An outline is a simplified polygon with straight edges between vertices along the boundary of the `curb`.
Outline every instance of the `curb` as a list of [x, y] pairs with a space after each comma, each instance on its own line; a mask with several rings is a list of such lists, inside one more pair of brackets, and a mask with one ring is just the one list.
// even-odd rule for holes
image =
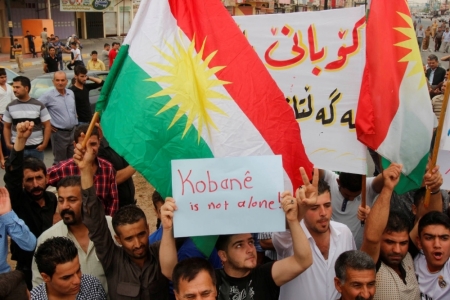
[[[37, 60], [25, 62], [23, 64], [24, 68], [36, 65], [42, 65], [43, 61], [42, 59], [39, 59]], [[18, 67], [17, 63], [12, 63], [8, 64], [1, 64], [0, 66], [1, 68], [14, 69], [18, 69]], [[83, 59], [85, 59], [90, 58], [90, 54], [82, 54]]]

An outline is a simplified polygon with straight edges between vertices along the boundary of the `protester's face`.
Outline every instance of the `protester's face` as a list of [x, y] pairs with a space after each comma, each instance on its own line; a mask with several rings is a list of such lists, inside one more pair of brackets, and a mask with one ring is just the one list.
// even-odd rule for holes
[[426, 259], [428, 268], [432, 272], [440, 270], [450, 257], [450, 230], [446, 228], [442, 225], [430, 225], [425, 227], [424, 227], [418, 239], [418, 246], [422, 249]]
[[64, 90], [67, 85], [68, 80], [67, 79], [65, 74], [63, 73], [55, 73], [54, 77], [53, 82], [54, 85], [57, 90]]
[[[100, 144], [100, 143], [99, 139], [97, 135], [91, 135], [91, 136], [88, 141], [87, 145], [91, 145], [89, 146], [92, 147], [94, 155], [97, 155]], [[78, 143], [82, 144], [84, 140], [84, 137], [79, 137], [78, 139]]]
[[61, 264], [57, 264], [53, 275], [51, 278], [44, 273], [40, 273], [46, 283], [47, 291], [55, 298], [62, 298], [62, 296], [76, 295], [80, 292], [81, 276], [81, 272], [79, 260], [77, 255], [73, 261]]
[[117, 44], [113, 47], [117, 50], [118, 50], [120, 46], [120, 44]]
[[97, 54], [92, 54], [91, 58], [92, 58], [93, 61], [97, 61]]
[[438, 65], [438, 62], [436, 60], [432, 59], [428, 59], [428, 64], [431, 69], [435, 69]]
[[147, 223], [145, 219], [140, 219], [139, 221], [132, 224], [128, 224], [117, 226], [116, 231], [116, 239], [118, 243], [122, 246], [124, 250], [131, 258], [136, 259], [141, 259], [147, 257], [148, 248], [148, 244], [149, 228]]
[[319, 233], [324, 233], [328, 231], [332, 212], [331, 200], [331, 196], [329, 192], [326, 192], [318, 196], [316, 204], [307, 210], [304, 217], [304, 221], [306, 226], [310, 232]]
[[47, 183], [47, 179], [42, 170], [36, 171], [29, 169], [23, 169], [24, 176], [23, 181], [23, 186], [27, 194], [35, 201], [39, 200], [43, 198]]
[[110, 46], [108, 46], [104, 49], [107, 51], [110, 51]]
[[248, 270], [252, 269], [256, 267], [257, 259], [257, 255], [253, 237], [250, 233], [246, 234], [237, 234], [232, 236], [229, 243], [227, 247], [227, 251], [219, 251], [219, 255], [223, 263], [232, 268], [238, 270]]
[[80, 75], [76, 75], [74, 76], [79, 84], [83, 84], [81, 85], [85, 84], [85, 83], [87, 79], [87, 74], [78, 74]]
[[372, 300], [374, 296], [375, 292], [376, 275], [375, 270], [355, 270], [347, 267], [346, 272], [346, 278], [343, 284], [336, 276], [334, 281], [336, 289], [342, 296], [341, 300]]
[[81, 213], [82, 201], [81, 186], [69, 186], [67, 187], [60, 187], [58, 190], [58, 210], [63, 221], [65, 225], [76, 225], [81, 224]]
[[20, 81], [16, 81], [18, 82], [13, 82], [13, 90], [14, 94], [17, 98], [22, 99], [26, 98], [28, 95], [28, 87], [24, 87], [21, 83]]
[[380, 246], [380, 256], [383, 262], [389, 266], [394, 267], [398, 266], [406, 255], [408, 251], [409, 238], [409, 234], [406, 230], [401, 232], [385, 232], [382, 234], [382, 238]]
[[7, 76], [5, 75], [1, 75], [0, 78], [0, 85], [5, 85], [7, 81]]
[[49, 54], [53, 56], [54, 56], [55, 52], [55, 50], [56, 49], [52, 48], [49, 50]]
[[215, 300], [217, 295], [216, 288], [211, 277], [208, 272], [203, 270], [204, 271], [200, 271], [194, 279], [188, 282], [187, 280], [180, 280], [178, 287], [179, 291], [174, 293], [177, 300]]

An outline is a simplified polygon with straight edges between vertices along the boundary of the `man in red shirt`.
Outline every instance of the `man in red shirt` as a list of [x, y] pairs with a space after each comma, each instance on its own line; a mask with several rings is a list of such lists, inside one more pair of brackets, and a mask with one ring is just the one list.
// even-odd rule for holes
[[117, 42], [113, 42], [112, 44], [112, 48], [109, 52], [109, 67], [111, 70], [114, 61], [117, 55], [120, 45], [121, 44]]

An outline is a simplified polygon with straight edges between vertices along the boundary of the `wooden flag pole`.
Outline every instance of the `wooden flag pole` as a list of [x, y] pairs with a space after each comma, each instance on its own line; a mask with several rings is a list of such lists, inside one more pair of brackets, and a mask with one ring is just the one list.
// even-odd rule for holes
[[[449, 98], [450, 94], [450, 88], [449, 81], [446, 82], [446, 87], [443, 101], [439, 119], [439, 123], [437, 128], [435, 137], [434, 142], [433, 151], [431, 161], [429, 165], [429, 170], [432, 170], [436, 165], [440, 144], [441, 136], [445, 119], [446, 112]], [[431, 194], [430, 193], [432, 192], [428, 189], [426, 189], [425, 199], [424, 200], [424, 204], [425, 208], [428, 208], [429, 203]]]
[[[364, 209], [366, 206], [366, 175], [362, 175], [362, 181], [361, 198], [361, 205]], [[365, 225], [365, 221], [363, 220], [361, 220], [361, 226], [363, 226]]]
[[85, 137], [82, 143], [82, 148], [85, 149], [88, 141], [97, 122], [98, 122], [99, 114], [100, 113], [96, 112], [95, 113], [92, 119], [87, 131], [85, 135]]

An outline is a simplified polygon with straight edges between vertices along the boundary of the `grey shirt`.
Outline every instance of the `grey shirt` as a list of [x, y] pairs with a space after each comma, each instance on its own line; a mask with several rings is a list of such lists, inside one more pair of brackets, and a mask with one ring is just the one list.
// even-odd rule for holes
[[132, 261], [127, 253], [120, 247], [115, 245], [109, 231], [105, 216], [104, 208], [101, 203], [97, 198], [94, 186], [82, 191], [83, 201], [82, 215], [83, 217], [83, 222], [89, 230], [89, 236], [95, 247], [97, 256], [103, 266], [107, 279], [109, 290], [109, 295], [111, 300], [140, 299], [150, 299], [165, 300], [169, 299], [169, 289], [168, 280], [161, 272], [159, 261], [159, 247], [160, 243], [155, 243], [149, 246], [148, 258], [142, 269]]
[[104, 51], [103, 49], [101, 55], [101, 59], [107, 68], [108, 66], [109, 68], [109, 51], [108, 51], [104, 49]]
[[41, 96], [39, 99], [46, 107], [51, 117], [51, 122], [52, 126], [61, 129], [71, 129], [78, 124], [77, 113], [76, 115], [75, 97], [73, 91], [65, 88], [65, 94], [61, 95], [56, 89], [52, 89]]

